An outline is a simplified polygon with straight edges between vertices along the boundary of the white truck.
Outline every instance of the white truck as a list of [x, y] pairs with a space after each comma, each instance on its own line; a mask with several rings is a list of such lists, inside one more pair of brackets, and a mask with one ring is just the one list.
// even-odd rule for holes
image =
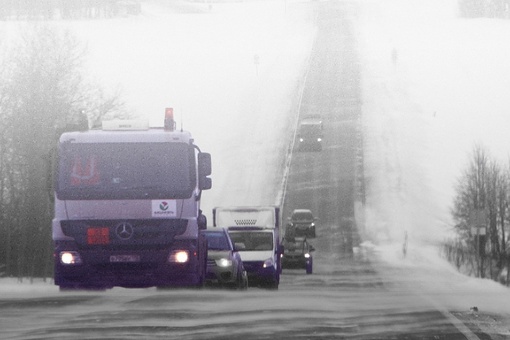
[[55, 214], [52, 224], [55, 265], [54, 274], [55, 282], [62, 290], [77, 289], [104, 289], [116, 286], [127, 287], [201, 287], [206, 280], [207, 243], [200, 230], [206, 228], [207, 222], [200, 209], [201, 190], [211, 189], [211, 154], [201, 152], [188, 131], [176, 131], [172, 109], [166, 109], [165, 127], [157, 128], [131, 121], [116, 121], [104, 122], [102, 129], [64, 133], [60, 138], [55, 172]]
[[283, 251], [280, 234], [281, 224], [280, 208], [275, 206], [244, 206], [240, 207], [217, 207], [213, 209], [213, 226], [227, 228], [229, 234], [236, 248], [239, 252], [248, 276], [249, 285], [272, 289], [277, 289], [279, 285], [281, 270], [281, 255]]

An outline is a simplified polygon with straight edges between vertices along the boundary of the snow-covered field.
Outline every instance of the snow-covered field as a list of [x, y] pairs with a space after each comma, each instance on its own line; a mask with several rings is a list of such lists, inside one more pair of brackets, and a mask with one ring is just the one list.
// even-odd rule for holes
[[[402, 241], [407, 230], [410, 243], [442, 241], [452, 231], [453, 223], [450, 213], [457, 181], [468, 162], [470, 154], [477, 143], [485, 147], [492, 156], [506, 166], [510, 150], [507, 128], [510, 124], [510, 96], [506, 95], [510, 84], [510, 22], [503, 20], [479, 19], [462, 19], [457, 16], [456, 0], [403, 1], [399, 0], [381, 1], [367, 0], [362, 21], [362, 46], [364, 97], [363, 117], [366, 146], [366, 173], [369, 193], [367, 215], [368, 224], [377, 240]], [[396, 63], [392, 59], [393, 49], [396, 55]]]
[[[425, 295], [429, 290], [439, 292], [449, 306], [458, 306], [458, 299], [469, 296], [464, 306], [477, 305], [484, 310], [507, 311], [508, 289], [489, 281], [463, 277], [437, 255], [437, 244], [452, 233], [450, 211], [456, 182], [475, 143], [481, 143], [496, 157], [506, 163], [510, 147], [506, 130], [510, 125], [510, 115], [505, 111], [510, 105], [510, 96], [506, 95], [510, 80], [510, 21], [481, 19], [469, 20], [457, 18], [454, 0], [360, 0], [359, 45], [362, 66], [363, 106], [363, 125], [365, 148], [365, 173], [367, 180], [367, 204], [365, 212], [365, 235], [385, 260], [395, 265], [403, 281], [413, 284], [419, 283]], [[88, 43], [90, 57], [88, 63], [89, 77], [109, 88], [120, 87], [130, 110], [136, 115], [150, 117], [152, 125], [161, 125], [164, 107], [175, 107], [178, 122], [193, 133], [199, 146], [213, 155], [213, 189], [203, 194], [203, 209], [207, 214], [215, 205], [273, 204], [279, 189], [278, 169], [282, 164], [280, 149], [290, 141], [286, 138], [295, 118], [291, 105], [298, 95], [298, 83], [302, 76], [316, 29], [312, 20], [313, 14], [303, 2], [289, 0], [215, 4], [210, 11], [199, 14], [179, 14], [144, 1], [142, 16], [108, 20], [60, 22], [54, 24], [72, 30]], [[14, 280], [2, 280], [2, 291], [57, 292], [50, 284], [20, 285]], [[404, 260], [401, 247], [408, 234], [408, 255]]]
[[[481, 310], [508, 311], [507, 301], [510, 296], [510, 290], [488, 280], [469, 278], [459, 274], [438, 255], [438, 244], [452, 235], [453, 223], [450, 212], [458, 179], [465, 168], [475, 144], [483, 145], [492, 156], [506, 166], [510, 152], [510, 139], [507, 130], [510, 125], [510, 97], [506, 94], [510, 84], [510, 21], [479, 19], [462, 19], [457, 16], [456, 0], [431, 0], [427, 1], [401, 0], [378, 1], [362, 0], [363, 8], [360, 29], [363, 78], [363, 126], [365, 146], [365, 174], [367, 182], [367, 203], [365, 211], [365, 233], [377, 246], [383, 258], [401, 268], [414, 268], [407, 277], [411, 284], [418, 283], [425, 293], [436, 292], [445, 304], [480, 306]], [[409, 254], [403, 259], [402, 248], [407, 236]]]

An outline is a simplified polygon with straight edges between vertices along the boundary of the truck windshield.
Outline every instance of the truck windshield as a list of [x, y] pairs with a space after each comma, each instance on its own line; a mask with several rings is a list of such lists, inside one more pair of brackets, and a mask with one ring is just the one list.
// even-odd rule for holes
[[60, 146], [56, 183], [57, 198], [64, 200], [68, 199], [72, 200], [135, 199], [165, 199], [190, 198], [194, 189], [196, 181], [195, 155], [193, 148], [184, 143], [67, 143]]
[[229, 232], [232, 242], [238, 246], [241, 244], [245, 246], [238, 247], [246, 251], [265, 251], [273, 249], [273, 234], [270, 232], [243, 231], [242, 231]]

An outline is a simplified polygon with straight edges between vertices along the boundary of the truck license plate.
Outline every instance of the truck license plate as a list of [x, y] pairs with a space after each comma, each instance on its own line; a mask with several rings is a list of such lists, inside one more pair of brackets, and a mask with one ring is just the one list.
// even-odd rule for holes
[[117, 263], [136, 262], [140, 262], [140, 256], [138, 255], [111, 255], [110, 258], [110, 262], [113, 263]]

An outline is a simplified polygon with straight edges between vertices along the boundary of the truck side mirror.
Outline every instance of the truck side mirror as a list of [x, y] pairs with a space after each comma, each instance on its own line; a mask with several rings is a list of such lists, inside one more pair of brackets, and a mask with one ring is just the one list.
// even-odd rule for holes
[[212, 168], [211, 155], [208, 153], [199, 152], [198, 155], [198, 168], [199, 190], [207, 190], [212, 188], [212, 179], [208, 177], [212, 172]]
[[200, 177], [199, 180], [199, 189], [202, 190], [207, 190], [212, 188], [212, 179], [208, 177]]

